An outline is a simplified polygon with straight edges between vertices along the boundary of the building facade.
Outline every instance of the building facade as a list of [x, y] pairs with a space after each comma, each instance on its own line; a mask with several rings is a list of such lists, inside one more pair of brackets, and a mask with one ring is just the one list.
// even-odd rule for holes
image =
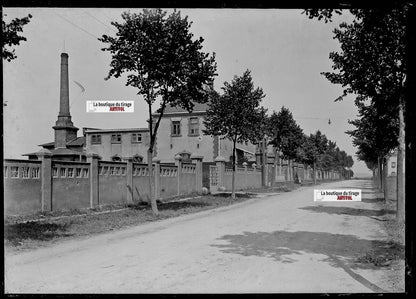
[[127, 158], [133, 158], [133, 162], [143, 162], [147, 161], [147, 151], [150, 141], [149, 129], [143, 128], [117, 129], [103, 129], [83, 128], [85, 139], [85, 144], [86, 150], [93, 152], [99, 155], [103, 161], [120, 161], [127, 160]]
[[[167, 106], [160, 122], [155, 148], [155, 153], [162, 163], [174, 163], [176, 154], [182, 156], [183, 161], [189, 160], [191, 155], [202, 155], [204, 158], [204, 162], [214, 162], [216, 157], [220, 156], [224, 157], [226, 161], [231, 161], [233, 146], [230, 140], [214, 136], [206, 135], [202, 132], [205, 128], [203, 122], [209, 105], [196, 103], [193, 110], [190, 114], [187, 110], [177, 107]], [[238, 162], [249, 161], [255, 161], [256, 145], [249, 143], [238, 143], [236, 147], [236, 155]], [[154, 114], [157, 118], [160, 114]]]

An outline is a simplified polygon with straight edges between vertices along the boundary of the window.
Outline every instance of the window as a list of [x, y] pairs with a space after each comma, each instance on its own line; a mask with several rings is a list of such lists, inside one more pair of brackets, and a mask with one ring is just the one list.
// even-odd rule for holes
[[171, 136], [179, 136], [181, 135], [180, 126], [180, 121], [172, 121], [172, 132]]
[[4, 166], [4, 178], [7, 178], [7, 166]]
[[392, 162], [391, 165], [392, 168], [395, 168], [396, 166], [396, 162]]
[[56, 177], [54, 178], [58, 177], [58, 168], [57, 167], [53, 167], [52, 172], [53, 177]]
[[40, 176], [40, 169], [38, 168], [32, 168], [32, 172], [31, 174], [32, 178], [39, 178]]
[[29, 167], [23, 167], [21, 168], [22, 174], [22, 176], [20, 177], [25, 178], [29, 178]]
[[115, 175], [120, 175], [120, 168], [119, 167], [115, 167]]
[[112, 134], [111, 137], [111, 143], [121, 143], [121, 134]]
[[199, 136], [199, 121], [197, 117], [191, 117], [189, 120], [189, 133], [187, 133], [191, 136]]
[[60, 168], [60, 177], [66, 177], [66, 168]]
[[74, 169], [72, 168], [68, 168], [67, 174], [67, 178], [68, 177], [72, 178], [74, 174]]
[[134, 157], [133, 155], [133, 162], [138, 163], [142, 163], [143, 161], [143, 157], [139, 155], [135, 155]]
[[83, 168], [83, 176], [84, 178], [88, 178], [88, 168]]
[[109, 173], [110, 175], [114, 175], [114, 167], [110, 167], [109, 169]]
[[121, 175], [124, 175], [122, 176], [126, 175], [126, 168], [125, 167], [121, 167]]
[[140, 133], [133, 133], [131, 136], [131, 142], [134, 143], [138, 143], [142, 142], [142, 134]]
[[99, 135], [93, 134], [91, 137], [91, 144], [101, 144], [101, 135]]
[[80, 168], [76, 168], [76, 177], [78, 178], [82, 177], [82, 169]]
[[104, 166], [106, 167], [103, 167], [102, 172], [103, 175], [106, 175], [108, 172], [108, 166]]
[[11, 171], [10, 176], [12, 178], [18, 178], [19, 176], [18, 167], [11, 167]]
[[11, 167], [10, 172], [11, 170], [10, 175], [10, 177], [13, 178], [18, 178], [19, 176], [19, 171], [18, 173], [19, 168], [17, 167]]

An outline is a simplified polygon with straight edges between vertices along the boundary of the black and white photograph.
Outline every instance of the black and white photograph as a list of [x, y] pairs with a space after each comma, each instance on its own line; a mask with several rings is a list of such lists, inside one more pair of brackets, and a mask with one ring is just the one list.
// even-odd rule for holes
[[409, 293], [409, 275], [413, 275], [407, 255], [410, 243], [406, 221], [410, 214], [405, 192], [415, 158], [408, 141], [416, 135], [407, 122], [414, 113], [408, 108], [409, 60], [412, 55], [409, 39], [414, 35], [409, 26], [414, 3], [401, 1], [382, 6], [355, 7], [347, 3], [329, 7], [241, 7], [224, 4], [217, 7], [149, 7], [2, 6], [4, 274], [3, 291], [5, 295], [34, 294], [316, 294]]

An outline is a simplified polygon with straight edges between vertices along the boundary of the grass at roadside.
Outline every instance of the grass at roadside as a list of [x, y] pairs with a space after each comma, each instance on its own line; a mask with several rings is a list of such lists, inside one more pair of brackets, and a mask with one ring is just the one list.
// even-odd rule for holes
[[[248, 193], [240, 193], [235, 200], [232, 200], [228, 194], [209, 195], [197, 197], [184, 201], [179, 201], [159, 203], [159, 215], [155, 216], [152, 212], [150, 207], [146, 205], [114, 206], [103, 207], [100, 211], [108, 209], [113, 211], [106, 213], [97, 213], [97, 211], [88, 209], [84, 210], [77, 210], [29, 216], [25, 218], [6, 217], [4, 228], [5, 247], [10, 252], [32, 249], [50, 244], [60, 240], [79, 237], [116, 230], [132, 226], [138, 225], [142, 223], [164, 219], [229, 205], [245, 201], [255, 195]], [[41, 217], [42, 221], [35, 221], [36, 216]]]

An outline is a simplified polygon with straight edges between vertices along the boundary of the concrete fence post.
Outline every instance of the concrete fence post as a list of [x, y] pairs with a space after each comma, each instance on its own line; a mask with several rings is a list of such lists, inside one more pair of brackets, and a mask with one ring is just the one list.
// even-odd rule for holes
[[221, 156], [217, 156], [215, 159], [216, 164], [218, 172], [218, 186], [221, 187], [225, 187], [225, 178], [224, 180], [225, 172], [225, 158]]
[[133, 158], [131, 157], [129, 157], [125, 159], [127, 162], [126, 173], [126, 177], [127, 183], [126, 181], [127, 191], [127, 204], [132, 204], [133, 202], [134, 194], [133, 175], [134, 168], [133, 167]]
[[195, 189], [196, 187], [196, 192], [202, 192], [202, 165], [203, 157], [202, 155], [198, 155], [194, 154], [190, 157], [193, 163], [196, 164], [196, 169], [195, 174], [196, 178], [196, 182]]
[[158, 199], [160, 198], [160, 159], [159, 159], [156, 157], [155, 156], [152, 160], [154, 168], [154, 190], [155, 198]]
[[48, 211], [52, 211], [53, 207], [52, 203], [53, 199], [52, 188], [52, 154], [49, 150], [43, 149], [36, 154], [40, 159], [42, 163], [41, 166], [41, 212]]
[[182, 164], [181, 159], [183, 158], [179, 155], [175, 155], [174, 160], [175, 158], [175, 164], [177, 167], [177, 194], [179, 197], [180, 193], [180, 188], [182, 172]]
[[90, 163], [90, 177], [89, 175], [90, 181], [90, 208], [93, 208], [99, 205], [99, 161], [100, 157], [98, 154], [94, 153], [87, 153], [87, 162]]

